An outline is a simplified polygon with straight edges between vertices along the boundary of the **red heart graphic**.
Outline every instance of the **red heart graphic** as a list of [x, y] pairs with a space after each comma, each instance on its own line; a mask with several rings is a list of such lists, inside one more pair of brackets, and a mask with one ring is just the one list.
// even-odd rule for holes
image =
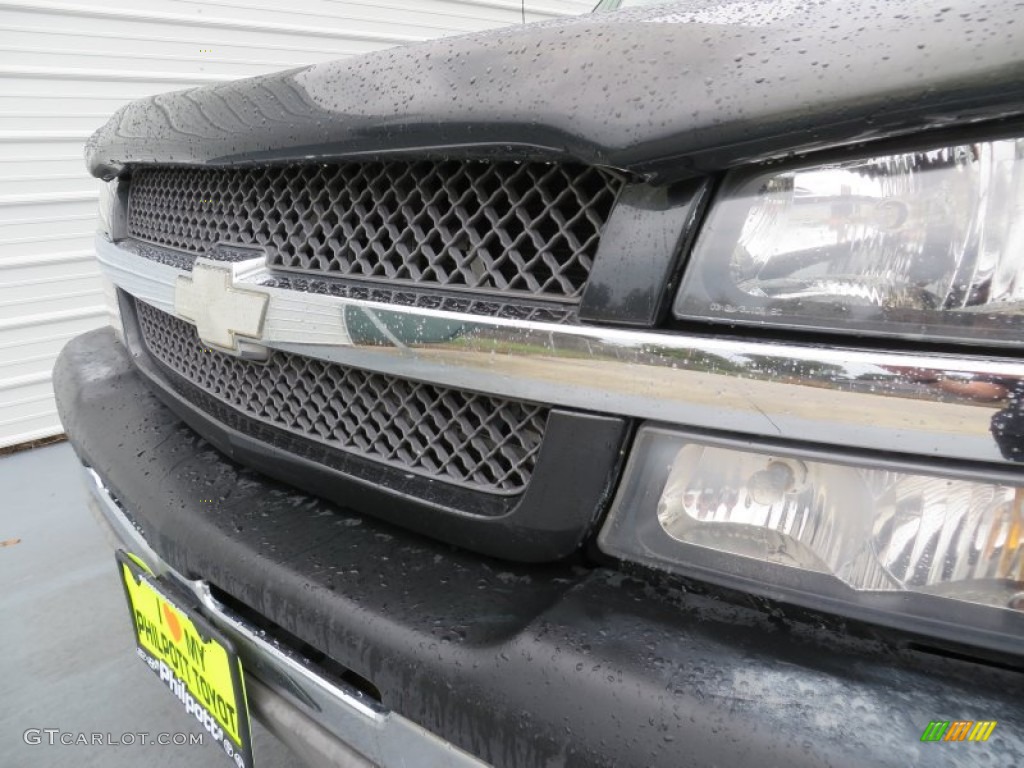
[[162, 604], [164, 618], [173, 639], [175, 643], [181, 642], [182, 629], [175, 613], [167, 603]]

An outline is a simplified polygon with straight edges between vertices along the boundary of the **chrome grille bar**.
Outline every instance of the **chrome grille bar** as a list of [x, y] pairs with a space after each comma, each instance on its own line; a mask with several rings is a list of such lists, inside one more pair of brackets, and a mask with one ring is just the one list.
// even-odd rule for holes
[[[255, 271], [245, 277], [244, 289], [268, 295], [266, 321], [259, 343], [268, 347], [430, 383], [523, 400], [698, 427], [862, 449], [1008, 464], [1015, 458], [997, 427], [998, 415], [1019, 407], [1017, 397], [1024, 392], [1024, 364], [1016, 360], [794, 344], [678, 333], [612, 329], [468, 315], [261, 286], [269, 275]], [[166, 311], [174, 313], [175, 281], [189, 272], [133, 255], [99, 236], [96, 249], [105, 273], [124, 290]], [[1002, 399], [973, 400], [955, 384], [980, 379], [997, 383], [1006, 393]], [[429, 335], [409, 332], [426, 324], [435, 329]], [[372, 326], [388, 333], [366, 331]]]

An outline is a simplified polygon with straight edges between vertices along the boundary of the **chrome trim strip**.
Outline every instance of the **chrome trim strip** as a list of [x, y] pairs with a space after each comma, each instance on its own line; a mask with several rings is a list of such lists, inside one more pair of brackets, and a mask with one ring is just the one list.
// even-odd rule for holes
[[84, 481], [93, 501], [98, 505], [92, 510], [99, 515], [96, 522], [104, 523], [113, 535], [111, 543], [115, 546], [122, 546], [145, 562], [155, 576], [163, 576], [169, 571], [161, 559], [149, 545], [142, 533], [123, 512], [120, 506], [97, 473], [91, 468], [83, 465]]
[[186, 579], [168, 566], [151, 547], [94, 470], [83, 466], [86, 484], [99, 517], [120, 545], [142, 559], [157, 576], [170, 579], [195, 596], [202, 605], [207, 618], [233, 642], [242, 660], [245, 673], [257, 679], [276, 697], [283, 700], [360, 755], [382, 767], [425, 768], [441, 765], [457, 768], [484, 768], [485, 764], [452, 744], [401, 716], [390, 711], [358, 691], [325, 678], [299, 655], [264, 638], [258, 630], [214, 597], [207, 581]]
[[311, 688], [321, 699], [325, 696], [332, 700], [340, 701], [360, 714], [374, 721], [378, 721], [386, 717], [385, 711], [374, 702], [370, 703], [356, 691], [346, 691], [328, 681], [303, 664], [296, 655], [285, 649], [268, 642], [233, 612], [228, 609], [213, 596], [208, 583], [201, 580], [183, 581], [179, 575], [176, 579], [186, 585], [197, 597], [219, 628], [225, 629], [238, 648], [252, 648], [251, 657], [258, 657], [260, 663], [251, 670], [258, 676], [268, 668], [278, 672], [286, 670], [293, 683], [308, 696]]
[[[377, 768], [374, 764], [329, 733], [322, 727], [307, 717], [293, 705], [260, 682], [255, 676], [249, 675], [246, 681], [246, 695], [251, 712], [272, 733], [290, 747], [292, 751], [307, 768]], [[256, 759], [263, 763], [262, 754]]]
[[[993, 417], [1002, 409], [1018, 408], [1024, 393], [1024, 364], [1015, 360], [821, 346], [689, 334], [552, 324], [463, 314], [293, 291], [259, 284], [270, 274], [266, 270], [249, 275], [239, 284], [270, 297], [261, 345], [398, 376], [505, 397], [709, 429], [864, 449], [1008, 464], [992, 427]], [[99, 236], [96, 249], [106, 276], [128, 292], [173, 314], [175, 279], [188, 273], [127, 252]]]

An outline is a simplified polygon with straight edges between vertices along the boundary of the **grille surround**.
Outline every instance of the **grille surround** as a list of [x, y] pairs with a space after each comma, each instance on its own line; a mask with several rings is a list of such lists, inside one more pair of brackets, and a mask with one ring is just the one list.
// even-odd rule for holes
[[192, 325], [138, 299], [134, 301], [140, 339], [151, 356], [184, 382], [247, 417], [292, 434], [380, 464], [474, 490], [497, 495], [520, 495], [529, 484], [543, 440], [549, 409], [542, 406], [460, 391], [349, 367], [275, 350], [266, 362], [249, 361], [206, 348]]
[[624, 180], [611, 172], [581, 164], [421, 160], [225, 169], [160, 166], [136, 168], [130, 183], [127, 222], [128, 236], [201, 256], [216, 242], [263, 246], [270, 268], [312, 275], [390, 282], [573, 302], [579, 301], [591, 270], [601, 234]]

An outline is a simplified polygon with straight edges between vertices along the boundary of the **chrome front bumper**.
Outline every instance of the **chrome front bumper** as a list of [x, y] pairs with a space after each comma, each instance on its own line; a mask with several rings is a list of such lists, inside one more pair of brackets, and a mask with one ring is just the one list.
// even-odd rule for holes
[[172, 580], [196, 596], [206, 617], [234, 643], [245, 669], [247, 693], [254, 716], [310, 766], [338, 766], [354, 768], [401, 766], [405, 768], [448, 766], [455, 768], [479, 768], [486, 764], [407, 719], [389, 711], [357, 689], [332, 680], [301, 656], [265, 638], [261, 632], [215, 598], [205, 580], [188, 580], [168, 566], [151, 547], [94, 471], [85, 467], [84, 473], [93, 512], [101, 524], [112, 534], [114, 543], [141, 558], [156, 575]]

